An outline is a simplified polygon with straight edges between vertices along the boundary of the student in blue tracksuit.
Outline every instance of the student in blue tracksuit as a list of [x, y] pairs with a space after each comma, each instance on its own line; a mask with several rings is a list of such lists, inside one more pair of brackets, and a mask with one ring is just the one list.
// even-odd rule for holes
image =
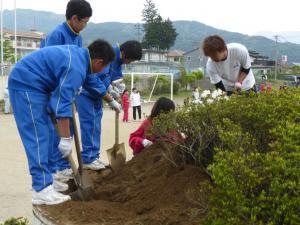
[[41, 44], [41, 48], [47, 46], [59, 45], [72, 44], [77, 46], [82, 47], [82, 38], [80, 33], [86, 26], [89, 20], [92, 15], [92, 9], [90, 5], [87, 1], [83, 0], [70, 0], [67, 5], [66, 12], [66, 21], [59, 25], [52, 31], [48, 34]]
[[79, 88], [82, 86], [104, 100], [108, 101], [110, 106], [119, 111], [121, 106], [110, 96], [92, 73], [99, 72], [114, 59], [114, 51], [108, 42], [99, 39], [95, 41], [87, 48], [80, 48], [74, 45], [54, 46], [44, 48], [34, 52], [25, 57], [18, 62], [10, 73], [8, 84], [9, 93], [15, 119], [26, 153], [30, 172], [32, 179], [32, 189], [33, 187], [32, 200], [32, 204], [58, 204], [70, 199], [70, 197], [57, 192], [52, 185], [53, 180], [51, 172], [49, 159], [52, 153], [49, 147], [49, 128], [48, 113], [53, 113], [57, 121], [60, 135], [59, 149], [62, 155], [65, 157], [71, 154], [72, 146], [72, 138], [70, 134], [69, 124], [72, 117], [72, 102]]
[[[102, 100], [98, 98], [93, 97], [93, 95], [86, 90], [83, 90], [80, 95], [76, 97], [76, 104], [80, 122], [81, 136], [82, 144], [82, 148], [83, 168], [94, 170], [100, 170], [105, 168], [105, 164], [101, 161], [99, 155], [100, 155], [101, 125], [101, 121], [103, 113], [102, 106]], [[136, 41], [128, 41], [119, 46], [117, 43], [114, 47], [114, 51], [116, 56], [113, 62], [105, 69], [101, 73], [97, 74], [98, 79], [102, 81], [108, 89], [112, 81], [119, 80], [117, 79], [123, 78], [122, 69], [122, 64], [128, 64], [134, 61], [141, 59], [142, 55], [142, 48], [140, 43]]]
[[[82, 38], [80, 33], [86, 26], [89, 20], [92, 15], [92, 9], [90, 5], [87, 1], [83, 0], [70, 0], [67, 5], [66, 10], [66, 21], [59, 25], [52, 31], [48, 34], [41, 44], [41, 48], [48, 46], [59, 45], [67, 45], [65, 44], [76, 45], [82, 48]], [[61, 191], [66, 191], [68, 188], [68, 184], [62, 183], [73, 177], [72, 171], [68, 162], [68, 161], [63, 158], [58, 150], [58, 145], [60, 139], [53, 125], [50, 129], [50, 134], [53, 145], [49, 145], [53, 152], [51, 161], [55, 162], [50, 170], [53, 174], [55, 183], [54, 181], [53, 185]], [[49, 121], [51, 120], [49, 117]]]

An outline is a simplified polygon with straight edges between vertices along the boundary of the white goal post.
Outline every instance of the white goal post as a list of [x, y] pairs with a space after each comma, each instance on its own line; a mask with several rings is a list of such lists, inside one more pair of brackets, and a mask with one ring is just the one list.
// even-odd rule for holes
[[162, 75], [170, 77], [171, 81], [170, 82], [170, 97], [172, 101], [173, 99], [173, 84], [174, 74], [172, 73], [155, 73], [137, 72], [132, 72], [130, 73], [122, 73], [125, 75], [130, 75], [131, 77], [131, 87], [130, 89], [131, 91], [134, 86], [134, 77], [137, 76], [147, 75], [152, 76], [156, 76], [154, 83], [149, 96], [148, 101], [149, 103], [151, 100], [151, 98], [158, 78], [158, 76]]

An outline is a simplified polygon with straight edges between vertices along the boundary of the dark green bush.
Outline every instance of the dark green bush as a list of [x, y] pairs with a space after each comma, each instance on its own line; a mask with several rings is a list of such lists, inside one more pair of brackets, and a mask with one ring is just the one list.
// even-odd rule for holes
[[18, 218], [11, 218], [7, 220], [2, 224], [2, 222], [0, 225], [28, 225], [29, 223], [29, 222], [26, 218], [20, 217]]
[[192, 105], [184, 107], [173, 113], [163, 115], [155, 121], [152, 131], [157, 135], [161, 135], [175, 129], [180, 132], [185, 134], [187, 140], [183, 143], [169, 137], [169, 141], [179, 144], [181, 151], [183, 162], [202, 166], [212, 178], [212, 182], [209, 186], [211, 194], [209, 211], [204, 223], [211, 225], [293, 225], [300, 224], [300, 96], [300, 89], [289, 89], [287, 90], [248, 96], [234, 96], [228, 100], [221, 100], [209, 105]]

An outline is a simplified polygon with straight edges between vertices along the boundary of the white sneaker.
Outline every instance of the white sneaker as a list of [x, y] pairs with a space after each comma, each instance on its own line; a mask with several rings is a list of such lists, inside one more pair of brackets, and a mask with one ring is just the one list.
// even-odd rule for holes
[[32, 192], [32, 204], [35, 205], [43, 205], [41, 204], [49, 205], [53, 205], [62, 203], [71, 199], [72, 198], [68, 195], [64, 195], [60, 193], [55, 191], [52, 185], [49, 185], [49, 186], [45, 188], [39, 192], [36, 192], [34, 189]]
[[83, 168], [85, 169], [96, 170], [101, 170], [106, 168], [107, 164], [106, 164], [103, 162], [98, 158], [91, 163], [87, 164], [83, 164]]
[[73, 179], [73, 173], [72, 169], [66, 169], [59, 171], [55, 171], [57, 172], [51, 175], [53, 175], [53, 179], [57, 180], [61, 182], [66, 183], [68, 180]]
[[59, 192], [63, 192], [67, 191], [69, 187], [68, 184], [67, 184], [55, 179], [53, 179], [53, 184], [52, 184], [55, 191]]

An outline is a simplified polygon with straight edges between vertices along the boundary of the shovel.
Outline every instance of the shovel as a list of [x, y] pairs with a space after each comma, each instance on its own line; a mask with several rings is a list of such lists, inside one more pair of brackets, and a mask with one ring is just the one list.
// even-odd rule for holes
[[[79, 167], [77, 168], [75, 163], [71, 154], [66, 157], [71, 166], [71, 168], [74, 174], [74, 178], [76, 186], [77, 186], [77, 190], [69, 194], [73, 200], [75, 200], [88, 201], [93, 199], [94, 195], [95, 195], [94, 190], [93, 184], [87, 172], [82, 169], [82, 159], [79, 140], [78, 131], [76, 121], [75, 113], [76, 109], [75, 110], [75, 105], [73, 102], [72, 107], [72, 122], [74, 131], [74, 135], [76, 151], [78, 160]], [[56, 120], [53, 114], [51, 114], [51, 119], [59, 135], [59, 132]]]
[[72, 105], [72, 119], [74, 134], [75, 144], [78, 162], [78, 170], [77, 170], [71, 154], [67, 157], [67, 158], [71, 165], [74, 175], [74, 179], [78, 189], [74, 192], [70, 193], [71, 198], [74, 200], [88, 201], [94, 199], [94, 195], [95, 195], [93, 183], [86, 170], [83, 170], [83, 164], [81, 152], [81, 146], [80, 146], [78, 130], [76, 120], [75, 114], [76, 108], [74, 102]]
[[116, 111], [115, 114], [115, 143], [113, 147], [107, 150], [107, 154], [110, 166], [111, 167], [113, 171], [117, 171], [124, 166], [124, 165], [126, 161], [126, 154], [125, 147], [124, 143], [119, 144], [119, 112]]

